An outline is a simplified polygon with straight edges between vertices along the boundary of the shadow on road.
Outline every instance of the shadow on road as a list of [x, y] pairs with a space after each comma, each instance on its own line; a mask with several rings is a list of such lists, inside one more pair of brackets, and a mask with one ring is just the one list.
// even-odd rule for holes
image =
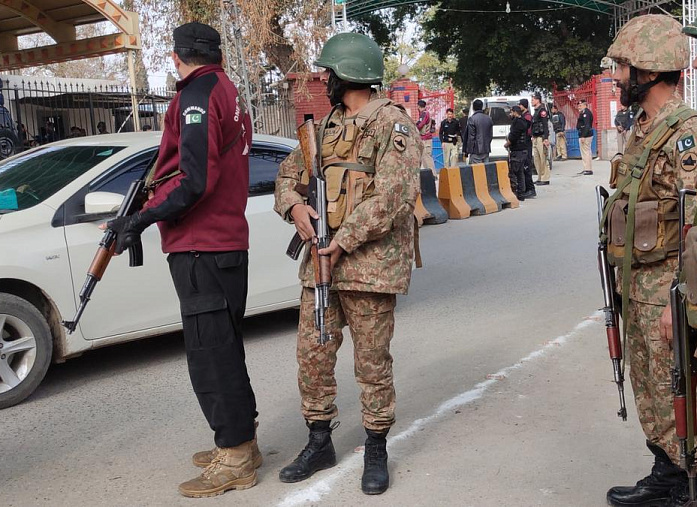
[[[69, 360], [62, 364], [55, 364], [51, 366], [44, 380], [37, 390], [27, 401], [36, 401], [71, 389], [74, 385], [119, 375], [127, 375], [129, 371], [158, 364], [183, 360], [184, 346], [182, 332], [175, 332], [155, 337], [109, 346], [86, 352], [82, 356]], [[298, 309], [290, 309], [246, 318], [244, 322], [245, 343], [248, 345], [276, 338], [280, 334], [294, 332], [298, 321]]]

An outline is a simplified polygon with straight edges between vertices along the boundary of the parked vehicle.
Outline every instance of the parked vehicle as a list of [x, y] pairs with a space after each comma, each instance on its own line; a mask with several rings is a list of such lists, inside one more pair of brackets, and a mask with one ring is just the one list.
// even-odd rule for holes
[[[127, 254], [112, 260], [74, 334], [68, 336], [60, 322], [73, 316], [85, 275], [103, 232], [98, 227], [116, 213], [130, 184], [149, 161], [160, 143], [161, 132], [150, 132], [74, 138], [38, 147], [0, 162], [0, 409], [20, 402], [32, 393], [42, 381], [51, 362], [62, 362], [91, 349], [179, 330], [181, 326], [178, 302], [165, 257], [161, 251], [159, 231], [154, 225], [143, 233], [144, 267], [129, 268]], [[293, 231], [272, 211], [274, 184], [279, 164], [297, 144], [296, 140], [256, 134], [250, 153], [250, 175], [249, 198], [246, 215], [250, 225], [249, 288], [247, 316], [298, 305], [299, 289], [296, 264], [284, 255]]]

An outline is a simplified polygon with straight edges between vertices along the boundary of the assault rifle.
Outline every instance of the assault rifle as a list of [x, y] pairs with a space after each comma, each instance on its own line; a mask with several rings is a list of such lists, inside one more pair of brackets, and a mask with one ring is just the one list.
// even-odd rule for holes
[[[697, 385], [697, 375], [693, 375], [694, 371], [695, 331], [688, 325], [684, 291], [678, 275], [672, 284], [670, 291], [670, 299], [672, 319], [673, 335], [674, 366], [672, 374], [672, 389], [674, 396], [673, 402], [676, 426], [676, 432], [680, 445], [680, 466], [687, 472], [690, 502], [684, 505], [697, 506], [697, 472], [695, 464], [695, 389]], [[686, 195], [697, 196], [696, 190], [683, 189], [679, 193], [679, 201], [680, 233], [678, 257], [679, 268], [678, 273], [682, 273], [684, 240], [685, 234], [687, 230], [685, 226], [685, 205]]]
[[[310, 176], [309, 185], [297, 184], [296, 191], [307, 197], [307, 204], [317, 212], [319, 219], [310, 218], [316, 235], [311, 244], [311, 251], [315, 280], [315, 302], [314, 306], [315, 326], [319, 333], [318, 342], [323, 345], [333, 338], [326, 330], [326, 312], [329, 307], [329, 290], [331, 286], [331, 259], [329, 255], [319, 255], [319, 249], [327, 248], [330, 243], [329, 231], [327, 217], [327, 204], [326, 181], [321, 173], [315, 128], [312, 120], [308, 120], [298, 127], [298, 137], [306, 170]], [[305, 243], [296, 231], [285, 253], [294, 260], [298, 259]]]
[[[87, 276], [79, 295], [80, 304], [72, 321], [63, 321], [62, 325], [72, 334], [76, 328], [97, 284], [102, 278], [114, 254], [117, 236], [115, 232], [107, 228], [104, 233], [92, 262], [88, 269]], [[141, 178], [132, 182], [126, 195], [115, 217], [128, 216], [140, 210], [147, 198], [145, 182], [145, 177], [157, 159], [158, 152], [156, 151], [144, 170]], [[128, 248], [129, 256], [129, 267], [143, 266], [143, 257], [142, 244], [139, 240]]]
[[599, 221], [602, 236], [598, 244], [598, 265], [604, 298], [604, 304], [603, 308], [609, 352], [613, 367], [614, 380], [618, 387], [620, 406], [617, 414], [623, 421], [627, 421], [627, 414], [624, 391], [624, 375], [623, 354], [618, 324], [619, 318], [615, 303], [615, 281], [614, 272], [608, 261], [607, 250], [607, 228], [602, 222], [603, 210], [609, 195], [606, 189], [601, 186], [596, 186], [596, 194], [598, 206]]

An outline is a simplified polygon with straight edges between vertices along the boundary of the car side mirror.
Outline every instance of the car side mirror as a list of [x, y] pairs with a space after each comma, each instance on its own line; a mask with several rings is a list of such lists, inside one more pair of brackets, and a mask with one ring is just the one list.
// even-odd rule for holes
[[100, 191], [88, 193], [85, 197], [85, 215], [115, 215], [118, 211], [125, 197], [120, 194], [109, 192], [98, 192]]

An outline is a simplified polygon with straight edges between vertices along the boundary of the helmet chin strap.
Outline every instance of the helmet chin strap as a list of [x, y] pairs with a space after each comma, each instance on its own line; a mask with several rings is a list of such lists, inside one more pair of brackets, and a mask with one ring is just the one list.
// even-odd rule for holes
[[651, 88], [663, 80], [662, 73], [654, 80], [643, 84], [638, 84], [638, 71], [636, 67], [630, 65], [630, 73], [629, 88], [627, 92], [630, 103], [629, 105], [640, 102], [640, 100], [646, 93]]

